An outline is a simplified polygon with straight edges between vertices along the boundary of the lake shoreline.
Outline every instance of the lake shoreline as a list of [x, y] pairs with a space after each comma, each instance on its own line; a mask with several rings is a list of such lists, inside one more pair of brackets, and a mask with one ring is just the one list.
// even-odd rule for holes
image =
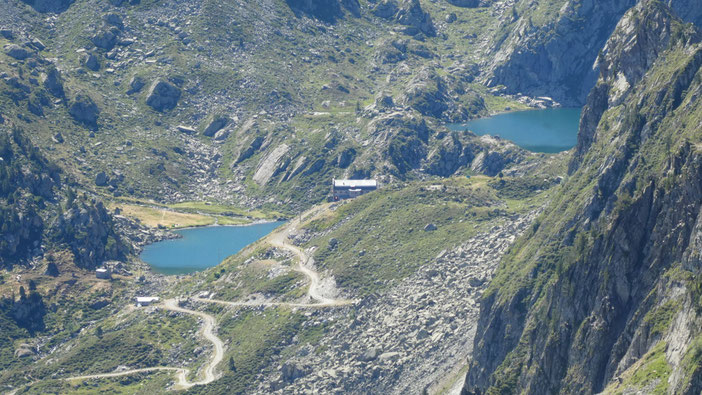
[[444, 124], [445, 127], [452, 131], [465, 132], [467, 131], [479, 136], [489, 135], [513, 142], [516, 145], [530, 152], [548, 154], [555, 154], [570, 150], [576, 145], [580, 119], [582, 109], [577, 107], [555, 107], [557, 108], [516, 110], [500, 112], [495, 115], [473, 119], [465, 122]]
[[236, 254], [248, 246], [256, 242], [287, 222], [278, 220], [267, 220], [263, 219], [246, 224], [232, 225], [212, 225], [175, 229], [169, 232], [179, 237], [174, 239], [169, 239], [146, 245], [138, 256], [139, 260], [148, 266], [150, 273], [167, 276], [192, 274], [218, 265], [228, 257]]

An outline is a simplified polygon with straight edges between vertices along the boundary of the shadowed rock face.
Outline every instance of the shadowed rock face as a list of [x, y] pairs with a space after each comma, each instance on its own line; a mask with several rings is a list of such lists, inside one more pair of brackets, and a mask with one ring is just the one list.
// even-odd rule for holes
[[325, 22], [332, 23], [338, 19], [343, 17], [344, 13], [342, 7], [349, 11], [353, 16], [360, 17], [360, 5], [357, 0], [285, 0], [290, 7], [297, 15], [304, 14]]
[[89, 96], [82, 94], [78, 94], [71, 102], [69, 106], [69, 114], [78, 122], [90, 127], [96, 127], [99, 113], [100, 111], [95, 102]]
[[[698, 277], [702, 269], [699, 249], [702, 236], [702, 156], [699, 128], [680, 126], [689, 122], [698, 126], [702, 108], [696, 99], [701, 91], [702, 46], [698, 29], [682, 23], [662, 2], [645, 0], [622, 18], [600, 57], [600, 77], [582, 116], [588, 127], [580, 130], [578, 152], [572, 174], [529, 235], [518, 241], [483, 297], [471, 364], [463, 394], [508, 393], [535, 393], [592, 394], [616, 388], [610, 392], [652, 392], [638, 387], [630, 375], [641, 373], [654, 352], [666, 360], [671, 373], [654, 376], [669, 385], [668, 393], [699, 394], [702, 389], [702, 372], [693, 339], [702, 336]], [[658, 321], [659, 329], [651, 319], [672, 299], [676, 303], [671, 321]], [[689, 274], [694, 280], [668, 277], [677, 272]], [[681, 355], [697, 356], [686, 362]]]
[[448, 3], [458, 7], [475, 8], [481, 6], [481, 1], [479, 0], [447, 0]]
[[174, 85], [166, 81], [160, 80], [156, 80], [152, 85], [147, 95], [146, 104], [150, 106], [157, 111], [163, 112], [175, 108], [181, 95], [180, 89]]
[[427, 36], [432, 37], [436, 35], [436, 29], [434, 25], [430, 14], [422, 9], [421, 4], [418, 0], [404, 0], [399, 3], [395, 0], [384, 0], [376, 5], [372, 11], [374, 15], [386, 19], [391, 19], [402, 25], [406, 26], [405, 33], [411, 35], [415, 35], [419, 33], [423, 33]]
[[[570, 105], [583, 105], [589, 92], [595, 84], [598, 74], [596, 61], [598, 53], [625, 12], [637, 4], [638, 0], [614, 0], [608, 1], [586, 0], [566, 0], [553, 20], [543, 25], [532, 24], [531, 13], [525, 12], [516, 18], [512, 26], [508, 37], [496, 45], [494, 59], [490, 65], [489, 84], [494, 86], [505, 85], [510, 93], [524, 93], [534, 96], [550, 96], [563, 103]], [[665, 1], [683, 20], [702, 26], [702, 2], [695, 0], [667, 0]]]
[[67, 10], [73, 2], [73, 0], [21, 0], [26, 3], [39, 12], [46, 13], [60, 13]]

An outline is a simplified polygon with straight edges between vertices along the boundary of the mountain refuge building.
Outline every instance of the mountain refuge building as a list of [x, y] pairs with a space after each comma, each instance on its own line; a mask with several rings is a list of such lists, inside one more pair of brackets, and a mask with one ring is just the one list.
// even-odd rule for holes
[[102, 268], [97, 268], [95, 272], [97, 280], [98, 279], [105, 279], [107, 280], [111, 279], [111, 272], [108, 268], [100, 267]]
[[159, 302], [161, 298], [157, 297], [137, 297], [135, 298], [136, 306], [138, 307], [142, 307], [151, 305]]
[[341, 180], [333, 179], [332, 186], [332, 200], [335, 201], [354, 198], [375, 190], [378, 188], [378, 184], [376, 180]]

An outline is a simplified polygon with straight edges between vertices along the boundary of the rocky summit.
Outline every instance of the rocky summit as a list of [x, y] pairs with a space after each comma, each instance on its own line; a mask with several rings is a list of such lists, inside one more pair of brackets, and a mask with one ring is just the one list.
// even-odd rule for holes
[[9, 394], [162, 393], [233, 394], [702, 394], [702, 133], [702, 4], [697, 0], [107, 0], [4, 0], [0, 9], [0, 392]]

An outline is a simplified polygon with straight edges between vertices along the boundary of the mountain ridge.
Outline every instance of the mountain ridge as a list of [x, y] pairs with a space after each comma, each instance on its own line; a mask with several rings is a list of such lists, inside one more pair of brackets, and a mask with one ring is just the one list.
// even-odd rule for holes
[[[656, 1], [645, 1], [627, 13], [606, 46], [614, 54], [641, 39], [640, 50], [659, 55], [630, 71], [644, 78], [625, 93], [617, 83], [625, 69], [615, 60], [602, 70], [598, 86], [604, 87], [608, 104], [601, 119], [591, 120], [585, 108], [579, 138], [588, 144], [583, 159], [562, 186], [564, 197], [557, 200], [536, 223], [532, 233], [515, 244], [483, 299], [475, 344], [476, 356], [466, 379], [464, 393], [479, 394], [504, 389], [531, 392], [592, 393], [602, 391], [619, 376], [634, 377], [628, 369], [645, 369], [647, 364], [633, 365], [640, 357], [663, 358], [670, 367], [660, 375], [659, 385], [676, 393], [696, 393], [700, 391], [695, 346], [695, 323], [700, 320], [695, 310], [699, 262], [685, 257], [694, 256], [700, 204], [698, 133], [689, 129], [675, 135], [673, 124], [693, 122], [700, 114], [693, 92], [700, 89], [698, 73], [702, 63], [698, 31], [681, 23], [666, 6]], [[632, 381], [620, 381], [619, 388], [638, 388]], [[660, 38], [650, 42], [641, 38], [647, 34]], [[651, 30], [636, 30], [637, 25], [656, 27]], [[591, 96], [603, 95], [596, 87]], [[612, 67], [622, 71], [610, 74]]]

